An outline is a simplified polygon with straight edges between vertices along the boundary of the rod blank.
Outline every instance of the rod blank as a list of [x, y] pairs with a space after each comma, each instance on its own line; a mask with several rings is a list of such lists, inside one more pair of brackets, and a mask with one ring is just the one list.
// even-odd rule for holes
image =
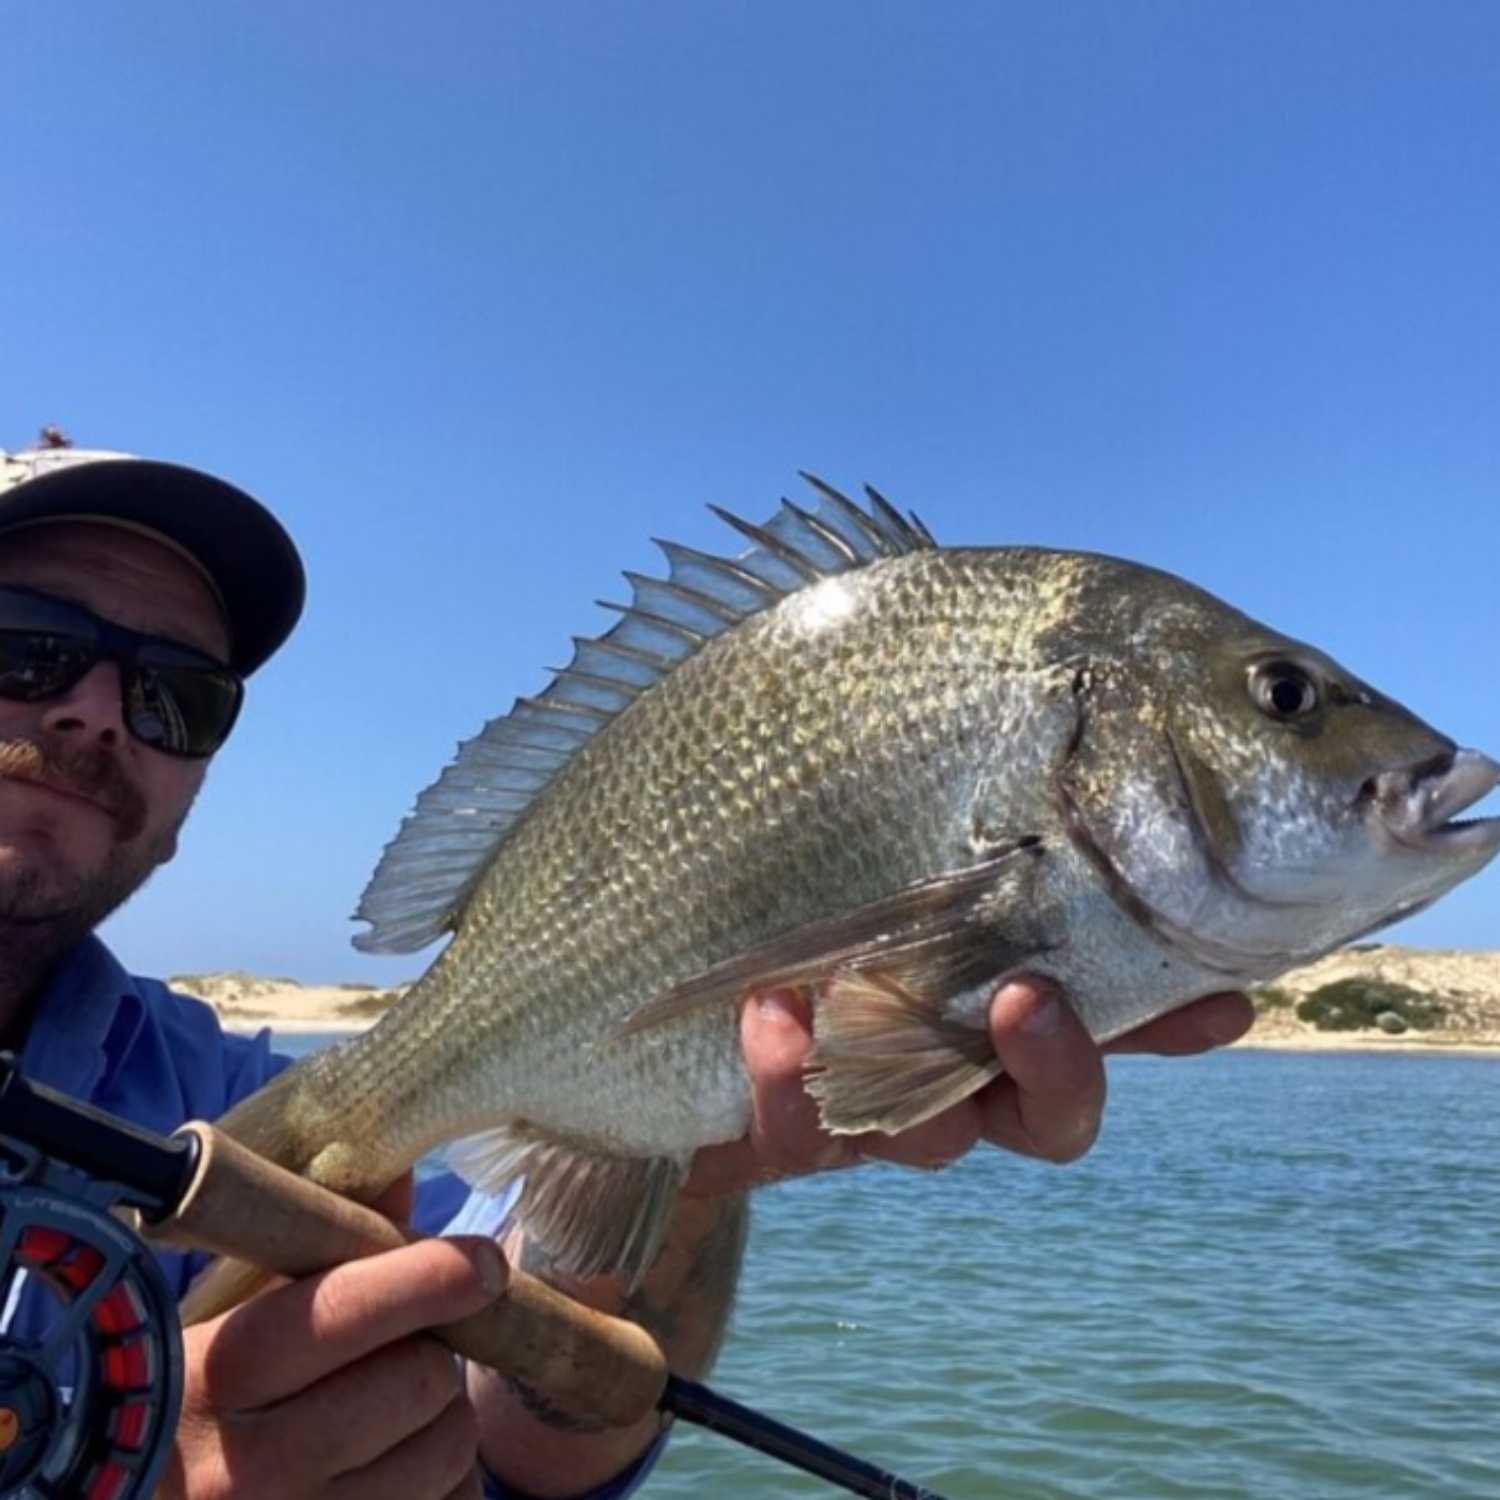
[[661, 1404], [663, 1409], [871, 1500], [944, 1500], [937, 1492], [926, 1489], [729, 1399], [700, 1384], [669, 1375]]

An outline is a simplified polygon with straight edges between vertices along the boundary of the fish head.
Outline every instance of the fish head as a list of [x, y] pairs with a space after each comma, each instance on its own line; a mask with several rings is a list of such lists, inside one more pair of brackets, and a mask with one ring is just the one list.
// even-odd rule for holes
[[1478, 872], [1500, 851], [1500, 818], [1457, 818], [1500, 783], [1500, 763], [1460, 746], [1326, 655], [1221, 607], [1199, 612], [1195, 628], [1156, 658], [1180, 690], [1170, 692], [1164, 722], [1165, 748], [1181, 809], [1212, 878], [1209, 897], [1189, 902], [1191, 921], [1224, 941], [1285, 950], [1296, 962], [1403, 919]]
[[1267, 978], [1418, 911], [1484, 867], [1500, 850], [1500, 818], [1463, 820], [1458, 816], [1500, 784], [1500, 763], [1457, 744], [1316, 648], [1266, 627], [1179, 578], [1111, 560], [1092, 559], [1070, 632], [1053, 657], [1068, 664], [1076, 724], [1053, 784], [1068, 837], [1123, 910], [1167, 947], [1235, 985]]

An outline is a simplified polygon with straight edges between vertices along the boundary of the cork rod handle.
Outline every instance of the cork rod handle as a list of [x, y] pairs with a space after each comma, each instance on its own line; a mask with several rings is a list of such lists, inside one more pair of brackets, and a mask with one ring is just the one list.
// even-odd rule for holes
[[[282, 1169], [242, 1147], [209, 1124], [194, 1121], [181, 1128], [199, 1140], [199, 1164], [191, 1186], [174, 1212], [159, 1222], [138, 1225], [145, 1239], [159, 1244], [231, 1256], [288, 1276], [306, 1276], [347, 1261], [401, 1247], [410, 1238], [379, 1214]], [[577, 1303], [520, 1270], [511, 1269], [508, 1288], [484, 1310], [434, 1332], [460, 1354], [533, 1384], [565, 1407], [625, 1427], [656, 1409], [669, 1374], [661, 1349], [642, 1327]]]

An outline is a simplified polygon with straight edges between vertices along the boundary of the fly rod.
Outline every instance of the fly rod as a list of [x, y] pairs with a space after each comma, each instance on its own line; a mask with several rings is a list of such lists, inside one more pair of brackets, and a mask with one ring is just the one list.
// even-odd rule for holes
[[[0, 1334], [0, 1495], [74, 1493], [50, 1487], [76, 1471], [77, 1493], [117, 1500], [147, 1495], [170, 1445], [182, 1391], [179, 1317], [147, 1247], [162, 1246], [228, 1255], [288, 1276], [304, 1276], [407, 1244], [410, 1238], [383, 1216], [265, 1161], [206, 1123], [191, 1122], [166, 1138], [25, 1079], [0, 1053], [0, 1279], [8, 1287], [19, 1269], [37, 1275], [65, 1295], [62, 1333], [49, 1335], [43, 1352], [10, 1349]], [[578, 1303], [513, 1267], [505, 1291], [482, 1311], [433, 1332], [457, 1352], [536, 1386], [563, 1406], [626, 1427], [655, 1410], [695, 1423], [870, 1500], [942, 1500], [941, 1496], [669, 1372], [662, 1350], [644, 1328]], [[103, 1405], [93, 1412], [66, 1380], [67, 1361], [81, 1359], [103, 1371], [99, 1380], [76, 1382]], [[115, 1379], [132, 1379], [130, 1353], [151, 1347], [149, 1401]], [[120, 1444], [121, 1412], [141, 1412], [134, 1446]], [[7, 1413], [30, 1435], [26, 1443], [6, 1443]], [[24, 1426], [34, 1412], [52, 1412], [52, 1426]], [[26, 1372], [15, 1392], [4, 1383], [11, 1365]]]
[[820, 1441], [807, 1434], [724, 1397], [705, 1386], [669, 1374], [660, 1408], [870, 1500], [944, 1500], [940, 1495]]

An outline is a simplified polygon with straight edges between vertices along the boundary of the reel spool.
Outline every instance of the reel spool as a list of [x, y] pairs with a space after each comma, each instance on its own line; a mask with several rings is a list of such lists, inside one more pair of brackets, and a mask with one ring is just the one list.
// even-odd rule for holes
[[0, 1303], [9, 1318], [18, 1300], [26, 1307], [19, 1331], [0, 1334], [0, 1496], [36, 1500], [131, 1500], [151, 1494], [171, 1444], [182, 1399], [183, 1357], [175, 1300], [149, 1250], [107, 1210], [124, 1194], [110, 1183], [83, 1179], [13, 1139], [0, 1140]]

